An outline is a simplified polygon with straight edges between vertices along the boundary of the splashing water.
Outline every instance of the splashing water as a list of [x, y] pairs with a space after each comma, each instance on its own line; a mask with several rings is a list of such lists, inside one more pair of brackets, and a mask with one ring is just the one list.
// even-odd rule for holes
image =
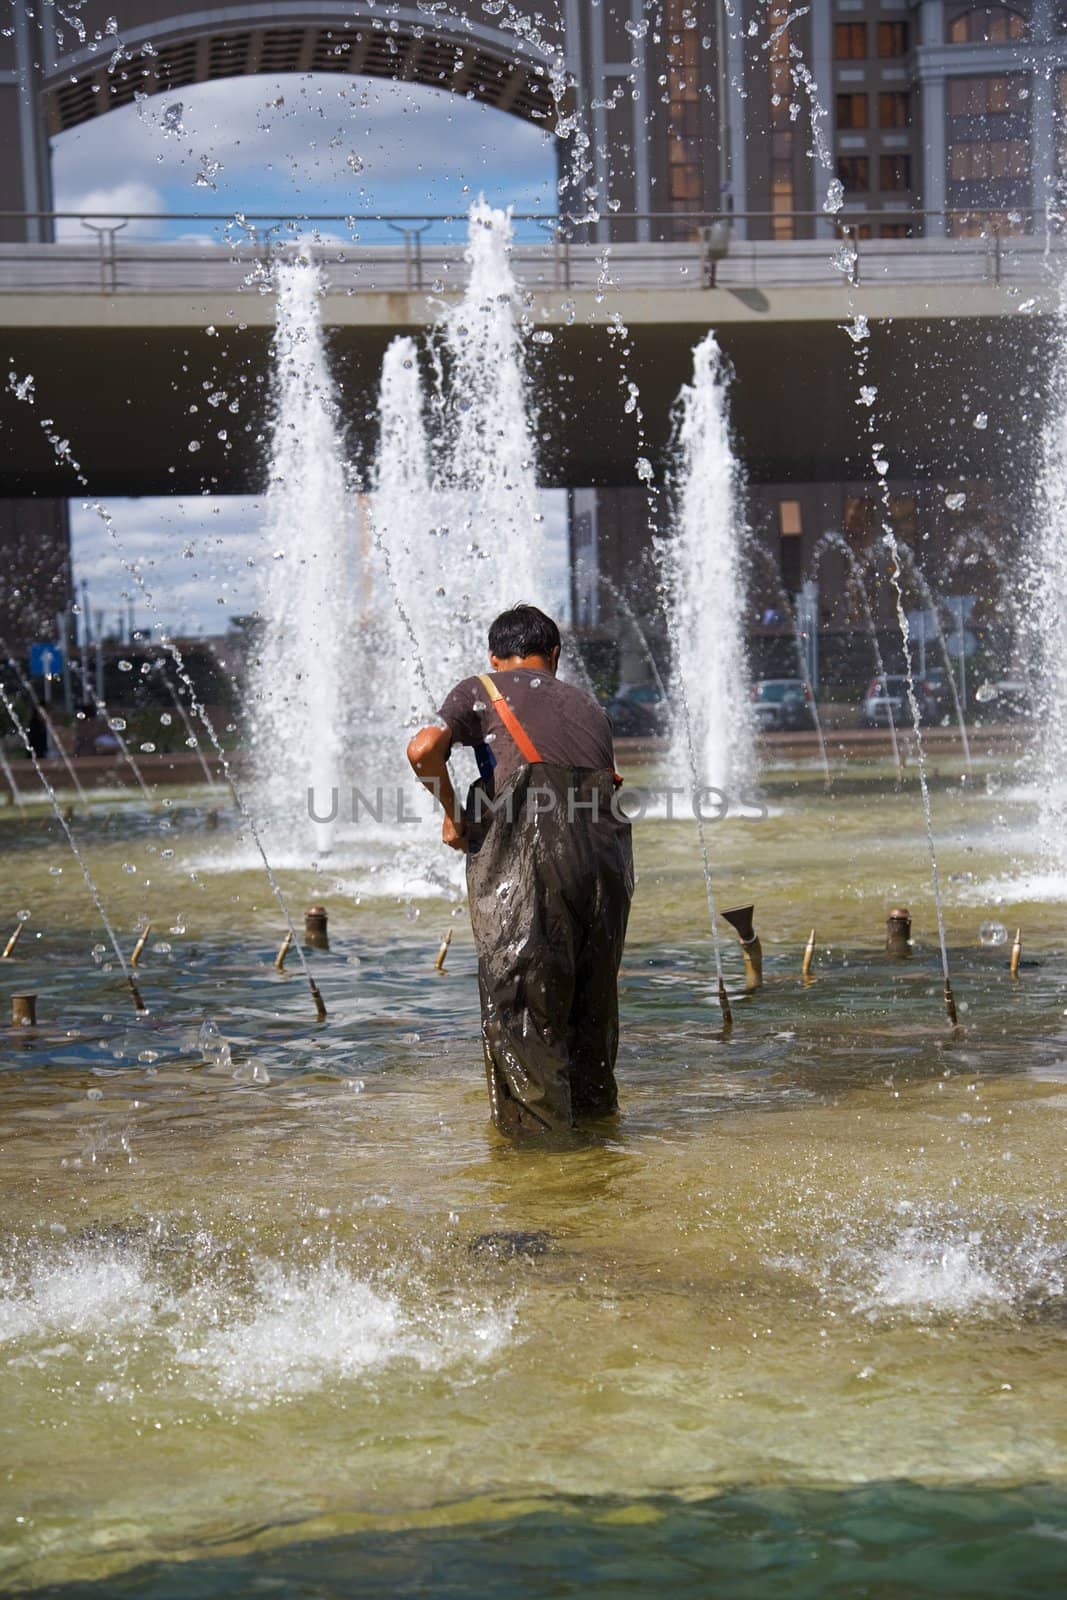
[[346, 473], [336, 397], [321, 326], [322, 276], [306, 256], [276, 265], [277, 323], [274, 345], [275, 407], [267, 504], [272, 558], [267, 564], [260, 608], [267, 622], [253, 689], [260, 810], [277, 821], [305, 829], [312, 824], [317, 850], [327, 853], [335, 836], [333, 820], [309, 821], [309, 813], [326, 820], [343, 776], [343, 731], [352, 718], [353, 698], [349, 643], [353, 636], [358, 578], [351, 524], [352, 497]]
[[1042, 439], [1042, 465], [1036, 489], [1036, 527], [1025, 570], [1025, 592], [1019, 618], [1026, 618], [1035, 712], [1034, 726], [1041, 731], [1034, 754], [1039, 796], [1042, 852], [1047, 864], [1061, 882], [1067, 875], [1067, 628], [1067, 609], [1062, 602], [1067, 582], [1067, 280], [1061, 286], [1057, 318], [1059, 338], [1050, 389], [1048, 417]]
[[[683, 692], [691, 714], [695, 781], [729, 794], [751, 784], [755, 770], [753, 737], [749, 709], [749, 681], [743, 630], [746, 600], [742, 545], [744, 526], [739, 501], [739, 473], [729, 437], [726, 369], [714, 334], [709, 333], [693, 351], [693, 381], [681, 391], [674, 478], [676, 499], [674, 534], [665, 546], [665, 572], [677, 640], [671, 671], [673, 696]], [[690, 768], [688, 742], [676, 718], [671, 761], [683, 770]]]
[[[443, 307], [427, 354], [410, 337], [394, 340], [384, 357], [379, 400], [380, 438], [365, 500], [349, 466], [322, 325], [320, 273], [305, 255], [276, 268], [275, 408], [269, 498], [272, 555], [260, 601], [265, 633], [254, 689], [255, 734], [261, 810], [298, 843], [311, 831], [319, 855], [337, 848], [341, 819], [332, 802], [358, 786], [360, 794], [397, 797], [411, 781], [403, 756], [404, 731], [429, 721], [452, 683], [484, 664], [486, 626], [495, 611], [520, 600], [546, 605], [544, 533], [538, 490], [533, 408], [527, 384], [519, 292], [511, 267], [511, 215], [478, 202], [470, 212], [468, 285], [458, 302]], [[440, 854], [429, 829], [377, 832], [364, 815], [365, 842], [378, 858], [383, 847], [406, 860], [409, 878], [439, 880], [428, 853]]]
[[533, 407], [526, 378], [523, 341], [518, 322], [519, 294], [511, 265], [512, 229], [510, 211], [495, 210], [481, 200], [471, 208], [468, 247], [469, 283], [460, 303], [442, 312], [440, 351], [448, 387], [439, 386], [436, 402], [444, 445], [437, 476], [450, 516], [440, 552], [451, 578], [445, 594], [453, 620], [473, 629], [469, 647], [484, 651], [484, 619], [491, 610], [518, 600], [545, 601], [543, 520], [538, 497]]
[[394, 666], [386, 697], [417, 722], [436, 707], [452, 682], [484, 663], [487, 623], [495, 611], [520, 600], [546, 605], [543, 521], [538, 495], [533, 410], [526, 379], [524, 343], [518, 321], [519, 294], [510, 263], [512, 232], [510, 214], [479, 202], [472, 207], [467, 258], [471, 276], [461, 300], [441, 311], [432, 353], [433, 385], [427, 392], [414, 339], [394, 339], [383, 361], [379, 406], [380, 436], [371, 511], [378, 560], [375, 611], [379, 626], [394, 642]]

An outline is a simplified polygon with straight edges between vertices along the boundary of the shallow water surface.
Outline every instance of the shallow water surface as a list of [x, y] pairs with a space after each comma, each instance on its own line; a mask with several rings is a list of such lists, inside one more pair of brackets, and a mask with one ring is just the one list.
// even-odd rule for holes
[[[512, 1149], [487, 1128], [470, 940], [461, 906], [444, 893], [410, 902], [385, 897], [356, 854], [283, 879], [294, 904], [327, 901], [332, 949], [309, 955], [331, 1016], [318, 1028], [296, 965], [273, 972], [279, 918], [231, 825], [209, 832], [196, 797], [74, 822], [128, 949], [139, 916], [154, 922], [140, 977], [150, 1015], [134, 1016], [74, 869], [50, 831], [8, 821], [4, 919], [32, 914], [4, 978], [7, 993], [38, 990], [41, 1027], [5, 1038], [0, 1072], [3, 1218], [0, 1252], [0, 1582], [65, 1595], [389, 1594], [707, 1594], [1053, 1594], [1067, 1572], [1066, 1219], [1062, 1180], [1067, 1084], [1066, 965], [1056, 902], [1024, 902], [1036, 861], [1027, 800], [992, 785], [968, 793], [948, 773], [934, 800], [962, 1034], [945, 1029], [917, 799], [876, 784], [830, 797], [780, 781], [767, 821], [721, 823], [712, 838], [721, 905], [755, 898], [768, 987], [745, 998], [735, 946], [725, 947], [737, 1025], [727, 1041], [718, 1022], [692, 825], [649, 820], [635, 831], [640, 879], [623, 979], [622, 1115], [571, 1144]], [[1005, 946], [979, 948], [976, 930], [989, 917], [1024, 925], [1028, 965], [1013, 985]], [[891, 966], [880, 949], [887, 909], [902, 898], [914, 912], [915, 957]], [[815, 923], [818, 982], [800, 984], [800, 951]], [[443, 976], [431, 964], [446, 925], [456, 930]]]

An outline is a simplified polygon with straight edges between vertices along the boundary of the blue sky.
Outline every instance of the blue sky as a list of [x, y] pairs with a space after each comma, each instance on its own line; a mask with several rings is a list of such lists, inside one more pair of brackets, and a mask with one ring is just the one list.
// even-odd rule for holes
[[[518, 212], [554, 210], [556, 173], [551, 139], [540, 128], [448, 92], [379, 79], [294, 74], [278, 77], [252, 76], [198, 85], [172, 94], [154, 96], [66, 132], [53, 143], [56, 198], [59, 209], [292, 214], [318, 210], [371, 218], [379, 212], [464, 213], [479, 191], [495, 204], [513, 204]], [[159, 232], [178, 233], [197, 225], [175, 224]]]
[[[57, 208], [120, 215], [128, 212], [293, 213], [326, 212], [357, 215], [363, 239], [373, 236], [373, 218], [382, 213], [464, 213], [478, 194], [522, 212], [552, 212], [555, 202], [555, 163], [551, 140], [534, 126], [452, 94], [386, 80], [319, 75], [240, 78], [199, 85], [112, 112], [59, 136], [52, 147]], [[164, 621], [177, 631], [223, 632], [228, 617], [254, 606], [253, 570], [248, 564], [262, 547], [262, 503], [247, 497], [160, 499], [107, 502], [127, 554], [147, 563], [152, 586], [165, 600]], [[98, 514], [71, 504], [75, 578], [89, 582], [91, 604], [113, 619], [130, 584]], [[558, 492], [545, 495], [546, 520], [560, 592], [565, 588], [564, 497]], [[204, 223], [141, 224], [141, 235], [164, 237], [207, 231]]]

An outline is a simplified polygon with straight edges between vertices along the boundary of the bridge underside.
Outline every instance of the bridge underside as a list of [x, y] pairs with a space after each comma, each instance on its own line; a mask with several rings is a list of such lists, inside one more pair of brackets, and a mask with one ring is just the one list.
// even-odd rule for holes
[[[219, 326], [215, 334], [200, 327], [5, 327], [3, 348], [8, 371], [35, 376], [35, 404], [27, 405], [6, 392], [0, 410], [6, 446], [0, 471], [0, 495], [61, 496], [80, 492], [69, 466], [59, 463], [40, 423], [68, 442], [95, 496], [256, 492], [264, 489], [269, 417], [270, 326]], [[895, 478], [941, 479], [986, 477], [1028, 481], [1053, 339], [1048, 318], [975, 318], [873, 322], [863, 383], [876, 388], [876, 434]], [[691, 370], [690, 350], [707, 325], [649, 321], [629, 327], [629, 357], [603, 327], [557, 325], [551, 344], [533, 346], [533, 385], [540, 406], [539, 443], [542, 481], [549, 486], [622, 486], [637, 483], [636, 459], [642, 451], [634, 416], [623, 413], [628, 379], [638, 383], [645, 430], [644, 450], [660, 475], [668, 453], [672, 407]], [[731, 407], [740, 457], [753, 481], [833, 482], [875, 477], [854, 345], [835, 321], [720, 323], [717, 336], [734, 370]], [[399, 321], [332, 328], [330, 340], [353, 457], [367, 460], [375, 446], [376, 379], [388, 339], [412, 328]]]

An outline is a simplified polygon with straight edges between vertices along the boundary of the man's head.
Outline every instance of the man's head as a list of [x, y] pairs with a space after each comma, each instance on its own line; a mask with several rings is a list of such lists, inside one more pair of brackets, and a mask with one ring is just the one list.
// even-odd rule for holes
[[561, 637], [557, 624], [537, 607], [520, 604], [500, 614], [490, 626], [488, 638], [490, 662], [494, 671], [522, 664], [537, 666], [554, 674], [557, 670], [561, 646]]

